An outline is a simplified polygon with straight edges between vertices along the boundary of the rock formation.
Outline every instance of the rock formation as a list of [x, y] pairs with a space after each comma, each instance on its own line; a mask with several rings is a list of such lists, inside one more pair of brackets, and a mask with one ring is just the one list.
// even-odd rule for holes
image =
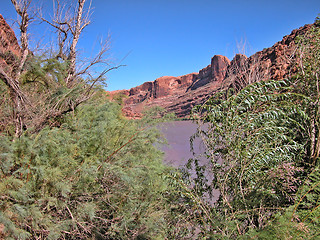
[[19, 47], [18, 41], [13, 30], [12, 29], [7, 23], [1, 14], [0, 15], [0, 50], [1, 58], [10, 61], [10, 55], [14, 55], [18, 56], [21, 54], [20, 45]]
[[16, 63], [18, 62], [15, 60], [21, 56], [21, 49], [19, 45], [18, 41], [13, 30], [12, 29], [7, 23], [1, 14], [0, 15], [0, 66], [4, 71], [7, 74], [11, 72], [17, 67]]
[[[293, 31], [271, 47], [258, 52], [249, 57], [237, 53], [231, 62], [226, 57], [219, 55], [213, 56], [209, 65], [198, 72], [176, 77], [165, 76], [159, 78], [154, 81], [146, 82], [141, 85], [128, 90], [124, 90], [109, 92], [111, 98], [116, 99], [118, 95], [124, 95], [125, 97], [123, 101], [124, 105], [123, 110], [124, 114], [130, 117], [140, 117], [144, 107], [160, 106], [164, 108], [169, 112], [174, 112], [179, 117], [188, 117], [193, 106], [204, 103], [212, 94], [232, 84], [235, 89], [239, 89], [246, 85], [256, 81], [262, 81], [268, 79], [281, 79], [289, 77], [296, 72], [296, 62], [295, 55], [296, 47], [295, 40], [298, 35], [303, 35], [312, 27], [311, 23]], [[21, 56], [21, 50], [14, 32], [0, 13], [0, 67], [5, 70], [10, 71], [15, 68], [15, 60]]]
[[207, 84], [211, 82], [222, 82], [225, 77], [228, 67], [230, 64], [230, 60], [226, 57], [219, 55], [215, 55], [211, 60], [211, 64], [209, 65], [205, 68], [200, 70], [197, 79], [192, 84], [188, 90], [194, 90]]
[[296, 49], [295, 38], [299, 35], [303, 35], [313, 26], [309, 24], [291, 32], [291, 34], [283, 37], [282, 41], [278, 42], [271, 47], [258, 52], [248, 58], [244, 55], [240, 54], [235, 55], [231, 62], [225, 56], [215, 55], [211, 60], [211, 64], [199, 71], [199, 73], [193, 73], [178, 77], [161, 77], [152, 82], [146, 82], [139, 86], [126, 90], [110, 92], [110, 96], [114, 96], [120, 93], [125, 95], [123, 113], [129, 117], [141, 117], [141, 112], [145, 107], [160, 106], [164, 108], [169, 112], [173, 112], [179, 117], [188, 117], [193, 106], [204, 103], [210, 96], [221, 89], [233, 84], [236, 89], [257, 81], [261, 81], [269, 79], [273, 79], [277, 80], [289, 77], [296, 72], [295, 63], [296, 63], [295, 54]]
[[6, 51], [10, 51], [16, 55], [19, 55], [20, 53], [20, 47], [18, 43], [18, 41], [13, 30], [12, 29], [7, 23], [1, 14], [0, 15], [0, 51], [2, 52]]
[[[239, 88], [256, 81], [262, 81], [268, 79], [281, 79], [289, 77], [296, 72], [296, 62], [295, 55], [296, 47], [295, 40], [298, 35], [303, 35], [312, 27], [311, 23], [293, 31], [271, 47], [258, 52], [249, 57], [237, 53], [231, 62], [226, 57], [219, 55], [215, 55], [208, 66], [202, 69], [197, 73], [193, 73], [177, 77], [164, 76], [159, 78], [154, 81], [146, 82], [141, 85], [128, 90], [124, 90], [109, 92], [110, 97], [115, 99], [118, 94], [125, 95], [123, 111], [128, 117], [140, 117], [142, 112], [145, 107], [160, 106], [170, 112], [174, 112], [179, 117], [188, 117], [193, 106], [204, 103], [212, 94], [232, 84], [235, 89]], [[21, 56], [21, 50], [17, 39], [13, 30], [6, 22], [0, 13], [0, 67], [6, 71], [14, 70], [15, 66], [15, 60]]]

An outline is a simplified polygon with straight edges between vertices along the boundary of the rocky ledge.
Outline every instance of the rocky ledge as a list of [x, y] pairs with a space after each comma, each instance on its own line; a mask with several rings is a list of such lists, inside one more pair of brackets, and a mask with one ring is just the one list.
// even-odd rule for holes
[[197, 73], [193, 73], [182, 76], [176, 77], [167, 76], [158, 78], [154, 81], [146, 82], [141, 85], [128, 90], [124, 90], [109, 92], [110, 96], [114, 98], [115, 96], [120, 94], [125, 95], [124, 101], [123, 111], [126, 116], [134, 118], [141, 116], [141, 111], [147, 107], [159, 106], [164, 108], [169, 112], [173, 112], [179, 117], [183, 118], [188, 117], [193, 106], [203, 104], [211, 95], [220, 90], [233, 84], [235, 88], [240, 88], [253, 82], [271, 79], [277, 80], [289, 77], [296, 72], [296, 60], [295, 55], [296, 47], [295, 40], [296, 36], [305, 34], [313, 25], [309, 24], [291, 32], [291, 34], [283, 37], [282, 41], [278, 42], [271, 47], [260, 51], [249, 57], [238, 53], [231, 62], [226, 56], [216, 55], [211, 59], [211, 64], [201, 70]]

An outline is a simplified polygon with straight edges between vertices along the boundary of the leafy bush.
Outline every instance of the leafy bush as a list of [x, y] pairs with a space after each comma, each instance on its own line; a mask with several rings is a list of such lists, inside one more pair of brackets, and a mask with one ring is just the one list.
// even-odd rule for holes
[[[202, 140], [206, 148], [205, 153], [189, 161], [187, 168], [197, 172], [196, 178], [186, 177], [192, 187], [186, 195], [185, 199], [193, 207], [193, 212], [199, 216], [202, 236], [223, 239], [234, 239], [242, 237], [246, 239], [282, 239], [286, 238], [301, 239], [318, 237], [319, 227], [319, 164], [320, 144], [319, 111], [320, 107], [319, 100], [320, 93], [319, 88], [320, 38], [319, 19], [309, 32], [297, 39], [297, 45], [299, 49], [296, 56], [299, 72], [290, 79], [278, 81], [270, 80], [249, 85], [232, 96], [233, 90], [217, 93], [202, 106], [198, 106], [193, 110], [200, 126], [192, 141], [199, 136]], [[211, 193], [217, 193], [218, 189], [218, 200], [209, 202], [205, 200]], [[210, 160], [209, 165], [200, 166], [201, 158], [206, 158]]]
[[197, 136], [201, 137], [206, 147], [205, 156], [210, 159], [210, 166], [205, 166], [212, 176], [212, 180], [208, 181], [208, 188], [218, 189], [220, 194], [218, 200], [214, 205], [215, 211], [220, 213], [219, 220], [213, 228], [219, 231], [224, 235], [231, 237], [235, 234], [243, 234], [250, 228], [262, 228], [273, 213], [287, 206], [293, 202], [292, 194], [296, 193], [299, 183], [298, 173], [303, 169], [297, 165], [303, 150], [303, 145], [296, 140], [296, 136], [292, 129], [299, 129], [299, 125], [295, 119], [300, 118], [306, 118], [304, 112], [292, 102], [292, 99], [298, 97], [290, 92], [290, 82], [282, 81], [268, 81], [251, 84], [236, 94], [217, 105], [213, 104], [217, 99], [213, 99], [200, 108], [207, 113], [203, 119], [206, 123], [206, 130], [199, 129]]

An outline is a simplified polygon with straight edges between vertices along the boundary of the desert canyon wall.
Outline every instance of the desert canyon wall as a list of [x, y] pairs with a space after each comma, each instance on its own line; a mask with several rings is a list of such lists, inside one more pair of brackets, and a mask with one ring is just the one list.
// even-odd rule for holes
[[[132, 118], [141, 117], [141, 113], [146, 107], [161, 106], [169, 112], [173, 112], [179, 117], [184, 118], [189, 116], [192, 108], [196, 105], [202, 104], [211, 96], [216, 92], [233, 84], [235, 88], [240, 87], [255, 81], [261, 81], [269, 79], [273, 79], [277, 80], [289, 77], [297, 71], [296, 67], [296, 59], [295, 55], [297, 48], [295, 41], [296, 37], [300, 35], [304, 35], [312, 26], [311, 23], [293, 31], [271, 47], [258, 52], [249, 57], [238, 53], [231, 61], [226, 56], [217, 55], [213, 56], [209, 65], [201, 70], [197, 73], [192, 73], [177, 77], [167, 76], [161, 77], [153, 81], [143, 83], [142, 85], [126, 90], [121, 90], [108, 92], [111, 98], [119, 94], [125, 95], [123, 106], [123, 113], [127, 116]], [[13, 30], [6, 22], [0, 13], [0, 68], [7, 73], [11, 71], [18, 66], [14, 66], [15, 58], [21, 56], [21, 50], [17, 39]]]
[[299, 35], [303, 35], [311, 28], [311, 23], [293, 31], [271, 47], [258, 52], [249, 57], [238, 53], [231, 61], [226, 56], [217, 55], [213, 56], [209, 65], [201, 70], [197, 73], [192, 73], [182, 76], [177, 77], [167, 76], [161, 77], [153, 81], [143, 83], [142, 85], [126, 90], [114, 91], [109, 93], [111, 97], [120, 94], [125, 95], [124, 102], [123, 111], [126, 116], [134, 118], [141, 116], [141, 112], [147, 107], [159, 106], [164, 108], [169, 112], [174, 112], [178, 117], [183, 118], [188, 117], [193, 106], [202, 104], [214, 93], [233, 84], [235, 88], [249, 84], [256, 81], [261, 81], [269, 79], [273, 79], [277, 80], [289, 77], [297, 71], [295, 54], [296, 48], [295, 38]]

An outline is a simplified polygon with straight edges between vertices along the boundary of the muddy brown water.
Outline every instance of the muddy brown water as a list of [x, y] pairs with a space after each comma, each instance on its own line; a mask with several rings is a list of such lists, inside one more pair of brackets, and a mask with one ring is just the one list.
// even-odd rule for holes
[[[168, 165], [173, 167], [180, 168], [184, 167], [188, 160], [193, 157], [190, 146], [190, 138], [194, 133], [195, 135], [198, 125], [191, 121], [174, 121], [160, 124], [159, 129], [167, 140], [168, 145], [159, 146], [160, 148], [165, 154], [164, 159], [164, 163]], [[205, 149], [203, 142], [199, 139], [195, 139], [193, 147], [196, 154], [204, 153]], [[205, 197], [208, 201], [212, 203], [216, 201], [220, 193], [216, 190], [213, 190], [213, 197], [211, 198], [208, 196]], [[209, 166], [209, 160], [203, 157], [199, 159], [200, 166], [201, 165]], [[206, 178], [210, 181], [212, 180], [212, 176], [209, 171], [205, 171]], [[190, 170], [191, 177], [196, 177], [196, 174], [194, 170]]]
[[[177, 167], [181, 167], [187, 163], [188, 159], [193, 157], [192, 153], [190, 149], [190, 138], [195, 132], [196, 134], [197, 125], [191, 121], [175, 121], [173, 122], [168, 122], [160, 124], [159, 127], [160, 130], [163, 134], [167, 141], [168, 145], [164, 145], [159, 148], [164, 151], [165, 155], [164, 160], [165, 163], [171, 166]], [[195, 149], [199, 154], [202, 150], [203, 146], [199, 140], [195, 143]]]

